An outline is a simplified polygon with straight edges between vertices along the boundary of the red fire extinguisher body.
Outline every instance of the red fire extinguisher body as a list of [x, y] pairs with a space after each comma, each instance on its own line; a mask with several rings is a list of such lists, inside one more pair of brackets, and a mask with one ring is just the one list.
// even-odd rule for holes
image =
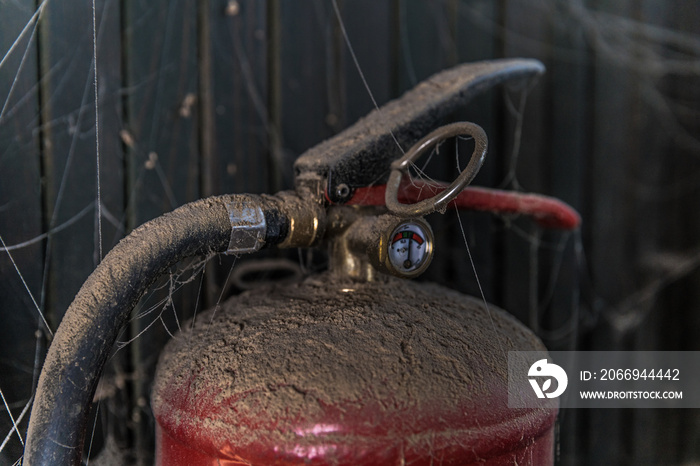
[[267, 288], [244, 293], [216, 309], [200, 315], [172, 340], [161, 356], [151, 403], [157, 420], [157, 465], [311, 464], [328, 465], [388, 464], [499, 465], [552, 465], [557, 404], [553, 399], [547, 409], [512, 409], [507, 406], [507, 351], [541, 351], [545, 348], [532, 333], [505, 312], [443, 287], [386, 277], [368, 282], [357, 282], [327, 273], [294, 285]]

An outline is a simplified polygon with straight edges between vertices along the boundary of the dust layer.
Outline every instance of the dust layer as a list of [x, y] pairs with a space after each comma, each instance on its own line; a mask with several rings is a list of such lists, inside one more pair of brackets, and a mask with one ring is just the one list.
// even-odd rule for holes
[[[355, 434], [371, 436], [393, 434], [405, 438], [436, 427], [468, 429], [503, 423], [505, 416], [524, 418], [525, 413], [507, 409], [507, 351], [539, 351], [545, 348], [531, 332], [505, 312], [444, 287], [387, 277], [374, 282], [359, 283], [324, 273], [298, 284], [254, 290], [230, 299], [218, 309], [199, 314], [194, 325], [187, 324], [162, 353], [151, 402], [158, 421], [174, 436], [214, 437], [221, 447], [257, 443], [260, 435], [279, 437], [275, 441], [299, 442], [302, 437], [335, 433], [311, 431], [323, 426], [338, 430], [343, 422]], [[552, 410], [527, 419], [528, 430], [542, 430], [544, 418], [551, 419]]]

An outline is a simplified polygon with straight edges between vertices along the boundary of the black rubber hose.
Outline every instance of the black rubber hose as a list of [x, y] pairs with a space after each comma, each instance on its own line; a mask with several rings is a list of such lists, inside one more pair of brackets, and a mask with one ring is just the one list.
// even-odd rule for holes
[[129, 319], [131, 311], [151, 284], [172, 265], [187, 257], [225, 251], [229, 244], [232, 229], [227, 204], [241, 201], [242, 197], [228, 195], [193, 202], [142, 225], [121, 241], [104, 259], [84, 284], [66, 313], [50, 346], [39, 381], [30, 420], [23, 465], [80, 465], [89, 412], [96, 387], [112, 348], [120, 331]]

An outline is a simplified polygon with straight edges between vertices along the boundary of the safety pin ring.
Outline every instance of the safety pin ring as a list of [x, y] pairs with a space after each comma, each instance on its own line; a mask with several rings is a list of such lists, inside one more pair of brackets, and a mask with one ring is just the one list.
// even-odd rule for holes
[[[470, 122], [458, 122], [443, 126], [433, 131], [418, 142], [402, 157], [391, 164], [391, 172], [387, 183], [385, 195], [385, 203], [389, 211], [401, 218], [420, 217], [436, 211], [442, 211], [474, 178], [484, 162], [488, 145], [488, 139], [484, 130], [477, 124]], [[403, 204], [398, 201], [398, 194], [401, 181], [404, 175], [408, 173], [409, 166], [429, 149], [446, 139], [461, 135], [468, 135], [474, 138], [475, 147], [468, 165], [448, 187], [434, 196], [412, 204]]]

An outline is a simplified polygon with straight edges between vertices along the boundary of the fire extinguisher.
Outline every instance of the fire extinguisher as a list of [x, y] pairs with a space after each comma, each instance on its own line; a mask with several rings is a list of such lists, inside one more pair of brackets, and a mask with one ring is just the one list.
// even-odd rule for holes
[[[295, 284], [257, 289], [232, 298], [220, 309], [198, 317], [197, 322], [171, 341], [161, 355], [151, 401], [157, 422], [157, 465], [310, 464], [348, 464], [551, 465], [553, 458], [556, 401], [536, 410], [507, 408], [507, 351], [545, 349], [535, 335], [503, 311], [440, 286], [409, 281], [426, 270], [437, 247], [425, 215], [451, 207], [530, 215], [544, 227], [572, 229], [579, 225], [579, 215], [563, 202], [542, 196], [468, 187], [484, 161], [488, 138], [478, 125], [464, 121], [435, 128], [443, 119], [478, 94], [500, 83], [535, 80], [545, 70], [539, 62], [531, 60], [498, 60], [464, 65], [439, 73], [343, 132], [306, 152], [295, 162], [296, 190], [272, 195], [226, 195], [193, 202], [137, 228], [111, 251], [83, 285], [56, 332], [41, 374], [30, 421], [23, 464], [80, 465], [91, 401], [110, 350], [138, 300], [159, 275], [183, 258], [215, 252], [239, 255], [271, 246], [286, 248], [328, 247], [330, 270]], [[475, 141], [470, 162], [451, 185], [411, 180], [407, 170], [419, 157], [445, 139], [467, 135]]]

